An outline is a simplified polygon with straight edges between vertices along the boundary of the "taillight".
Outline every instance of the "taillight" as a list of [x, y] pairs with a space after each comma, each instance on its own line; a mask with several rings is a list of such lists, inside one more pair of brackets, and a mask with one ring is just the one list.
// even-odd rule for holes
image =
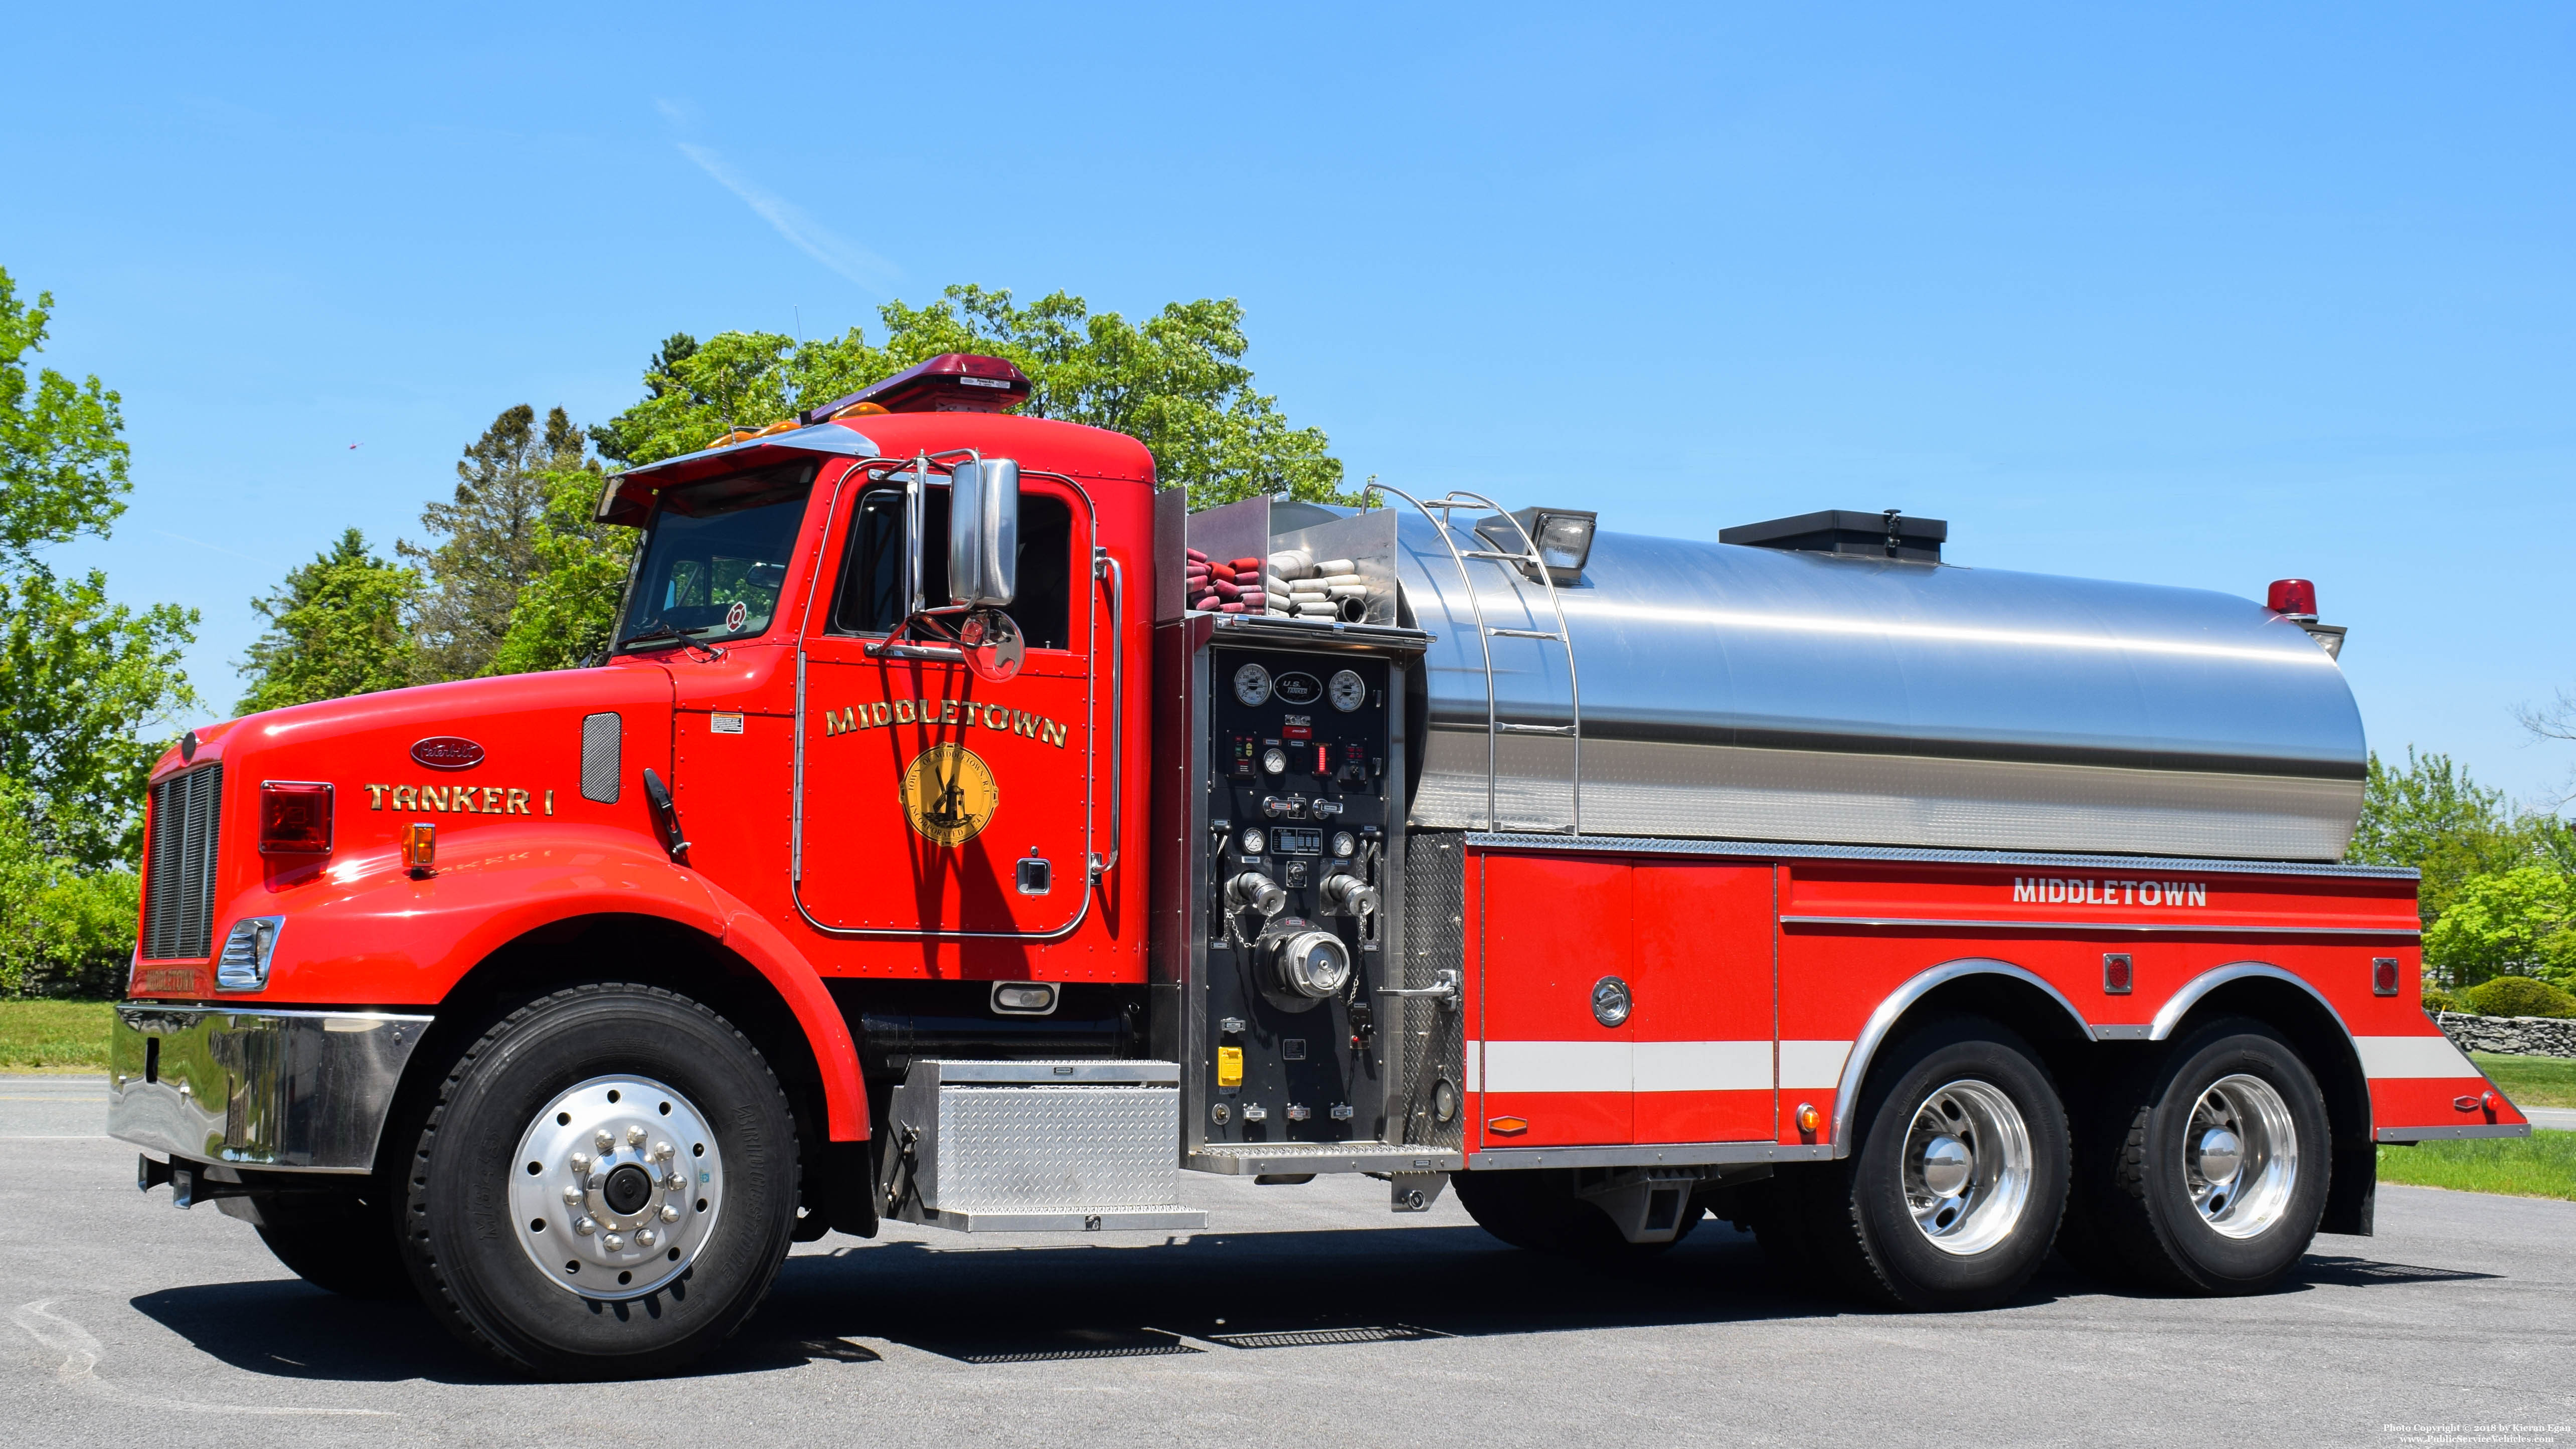
[[2380, 996], [2395, 996], [2400, 992], [2402, 965], [2400, 958], [2374, 958], [2372, 962], [2372, 989], [2374, 994]]
[[260, 801], [258, 850], [263, 853], [286, 854], [328, 854], [333, 847], [332, 786], [326, 783], [263, 781], [260, 787]]
[[2314, 620], [2318, 615], [2316, 588], [2312, 581], [2301, 579], [2283, 579], [2270, 583], [2267, 601], [2268, 607], [2274, 611], [2301, 620]]

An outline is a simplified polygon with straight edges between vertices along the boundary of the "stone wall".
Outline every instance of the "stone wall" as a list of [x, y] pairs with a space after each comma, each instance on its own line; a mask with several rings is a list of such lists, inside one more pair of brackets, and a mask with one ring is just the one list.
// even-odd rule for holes
[[2500, 1018], [2461, 1013], [2441, 1012], [2435, 1018], [2442, 1031], [2464, 1050], [2510, 1054], [2576, 1057], [2576, 1020], [2529, 1017]]

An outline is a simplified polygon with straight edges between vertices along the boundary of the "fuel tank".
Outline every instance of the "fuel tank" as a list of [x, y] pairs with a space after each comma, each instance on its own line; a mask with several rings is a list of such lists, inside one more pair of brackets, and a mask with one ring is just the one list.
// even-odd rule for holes
[[1422, 749], [1409, 814], [1416, 827], [1646, 836], [2328, 861], [2342, 856], [2361, 806], [2367, 752], [2358, 708], [2335, 660], [2296, 623], [2250, 600], [2208, 591], [1614, 533], [1598, 534], [1580, 578], [1555, 592], [1511, 562], [1462, 555], [1499, 550], [1463, 509], [1449, 531], [1408, 510], [1395, 528], [1395, 570], [1407, 621], [1433, 634], [1415, 709]]

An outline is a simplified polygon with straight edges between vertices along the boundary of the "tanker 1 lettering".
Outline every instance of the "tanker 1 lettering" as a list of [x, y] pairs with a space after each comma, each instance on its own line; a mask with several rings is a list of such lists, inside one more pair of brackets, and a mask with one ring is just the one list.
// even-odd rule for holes
[[2208, 907], [2207, 887], [2204, 882], [2144, 879], [2015, 878], [2013, 884], [2013, 901], [2076, 905], [2158, 905], [2192, 908]]
[[826, 737], [903, 724], [976, 726], [1007, 731], [1063, 749], [1068, 737], [1068, 727], [1042, 716], [1004, 706], [970, 701], [896, 699], [821, 710]]
[[369, 783], [362, 787], [369, 793], [370, 809], [380, 811], [390, 808], [401, 811], [553, 816], [555, 792], [491, 786], [447, 785], [396, 785]]

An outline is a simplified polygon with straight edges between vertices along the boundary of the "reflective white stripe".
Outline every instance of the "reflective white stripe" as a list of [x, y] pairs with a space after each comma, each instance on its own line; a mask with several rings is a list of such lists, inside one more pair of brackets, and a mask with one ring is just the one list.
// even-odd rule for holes
[[1631, 1082], [1630, 1043], [1619, 1041], [1583, 1041], [1569, 1042], [1488, 1040], [1485, 1045], [1485, 1090], [1497, 1092], [1628, 1092]]
[[1785, 1040], [1779, 1043], [1779, 1085], [1784, 1089], [1832, 1089], [1838, 1087], [1845, 1062], [1854, 1043], [1848, 1040]]
[[2353, 1038], [2366, 1078], [2451, 1078], [2480, 1076], [2479, 1070], [2447, 1037], [2437, 1036], [2365, 1036]]
[[1471, 1039], [1464, 1042], [1464, 1090], [1471, 1092], [1481, 1091], [1482, 1086], [1483, 1042]]
[[1772, 1086], [1773, 1047], [1768, 1040], [1749, 1041], [1664, 1042], [1640, 1041], [1633, 1044], [1632, 1081], [1635, 1092], [1662, 1092], [1737, 1090], [1769, 1090]]
[[1593, 1041], [1485, 1041], [1483, 1088], [1495, 1091], [1544, 1092], [1671, 1092], [1770, 1089], [1773, 1047], [1769, 1041]]

